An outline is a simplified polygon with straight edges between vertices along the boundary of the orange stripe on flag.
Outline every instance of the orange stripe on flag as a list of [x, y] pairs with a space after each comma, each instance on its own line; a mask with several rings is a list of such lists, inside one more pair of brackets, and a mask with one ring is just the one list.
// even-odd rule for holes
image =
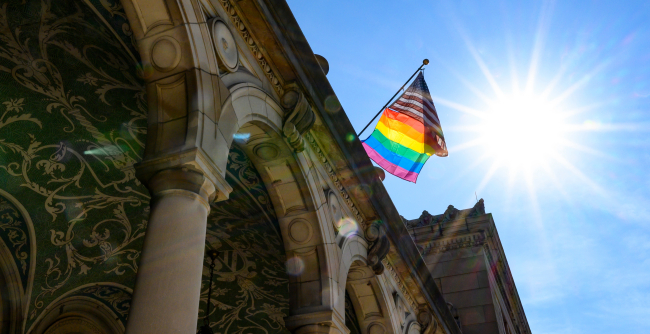
[[380, 120], [386, 127], [403, 133], [413, 139], [419, 142], [425, 142], [430, 145], [436, 147], [435, 133], [430, 129], [429, 131], [425, 131], [425, 126], [421, 123], [408, 116], [398, 113], [393, 112], [387, 108], [380, 119]]

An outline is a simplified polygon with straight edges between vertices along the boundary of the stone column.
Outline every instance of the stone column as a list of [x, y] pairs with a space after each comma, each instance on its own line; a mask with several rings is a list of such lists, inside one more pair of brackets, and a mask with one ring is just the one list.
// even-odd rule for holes
[[209, 204], [215, 197], [215, 187], [202, 173], [188, 168], [180, 167], [159, 171], [147, 183], [153, 197], [150, 216], [143, 247], [126, 330], [126, 334], [156, 334], [175, 333], [192, 334], [196, 333], [203, 265], [205, 241]]
[[293, 315], [284, 318], [286, 327], [292, 334], [349, 334], [350, 330], [346, 326], [344, 316], [337, 313], [332, 310], [322, 310], [308, 313]]

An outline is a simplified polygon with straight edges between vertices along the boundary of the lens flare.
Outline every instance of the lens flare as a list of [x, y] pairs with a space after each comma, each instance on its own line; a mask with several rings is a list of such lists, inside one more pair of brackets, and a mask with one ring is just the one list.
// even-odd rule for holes
[[250, 138], [250, 133], [235, 133], [233, 136], [233, 140], [238, 143], [240, 144], [244, 144], [247, 143]]
[[337, 96], [331, 95], [327, 97], [326, 98], [324, 102], [325, 110], [330, 113], [335, 113], [339, 111], [340, 111], [341, 107], [340, 103], [336, 97]]
[[353, 219], [345, 217], [340, 220], [337, 224], [338, 229], [340, 234], [345, 237], [348, 237], [358, 231], [358, 226], [357, 222]]
[[299, 257], [295, 256], [290, 258], [286, 261], [286, 269], [288, 274], [293, 276], [297, 276], [299, 275], [304, 271], [305, 267], [303, 260]]
[[139, 62], [136, 66], [137, 75], [141, 78], [145, 80], [149, 78], [153, 75], [154, 71], [153, 67], [147, 62]]
[[356, 139], [356, 135], [353, 133], [348, 133], [346, 136], [346, 140], [349, 142], [351, 142], [355, 140]]

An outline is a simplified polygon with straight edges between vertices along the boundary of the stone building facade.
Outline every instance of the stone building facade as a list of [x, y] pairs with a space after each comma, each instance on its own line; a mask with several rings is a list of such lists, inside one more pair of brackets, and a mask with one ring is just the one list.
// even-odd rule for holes
[[446, 301], [464, 334], [531, 333], [525, 315], [492, 215], [485, 212], [484, 200], [480, 199], [472, 209], [459, 210], [450, 205], [445, 213], [433, 216], [425, 210], [419, 218], [411, 220], [404, 220], [426, 263], [437, 286]]
[[[354, 131], [326, 77], [328, 61], [312, 51], [284, 0], [3, 0], [0, 9], [0, 333], [195, 333], [201, 325], [223, 334], [273, 333], [460, 334], [457, 320], [441, 292], [440, 278], [422, 256], [358, 140], [347, 140]], [[218, 251], [211, 282], [208, 251]], [[458, 308], [462, 327], [464, 309]], [[521, 325], [513, 330], [526, 333]]]

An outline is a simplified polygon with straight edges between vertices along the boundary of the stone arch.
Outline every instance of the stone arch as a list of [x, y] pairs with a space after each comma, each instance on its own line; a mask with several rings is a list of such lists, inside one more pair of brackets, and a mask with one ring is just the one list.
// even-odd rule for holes
[[[250, 83], [241, 83], [230, 88], [231, 93], [222, 108], [216, 132], [223, 135], [225, 148], [219, 148], [218, 168], [225, 171], [227, 163], [227, 154], [234, 144], [244, 151], [260, 175], [268, 192], [279, 223], [282, 239], [288, 260], [286, 269], [289, 273], [290, 317], [317, 311], [330, 312], [322, 322], [342, 324], [343, 319], [332, 320], [336, 289], [332, 263], [338, 262], [331, 258], [339, 255], [332, 251], [332, 245], [328, 241], [331, 237], [331, 228], [326, 217], [324, 204], [327, 202], [321, 182], [306, 151], [297, 152], [286, 143], [282, 131], [285, 110], [264, 90]], [[294, 326], [290, 319], [286, 327]]]
[[408, 319], [404, 327], [403, 325], [403, 329], [402, 333], [405, 334], [420, 334], [422, 330], [421, 325], [414, 319], [416, 315], [412, 314], [408, 317], [412, 319]]
[[342, 252], [338, 274], [339, 290], [338, 294], [339, 298], [338, 297], [336, 305], [338, 312], [344, 309], [344, 301], [342, 297], [344, 296], [350, 269], [354, 263], [360, 264], [361, 263], [366, 263], [368, 245], [365, 239], [358, 235], [354, 234], [344, 240], [341, 254]]
[[397, 317], [392, 299], [384, 280], [378, 278], [367, 264], [358, 260], [353, 262], [348, 273], [345, 288], [352, 302], [362, 334], [401, 334], [401, 330], [400, 321]]
[[413, 325], [410, 320], [415, 315], [401, 314], [399, 308], [399, 297], [388, 285], [386, 280], [380, 275], [376, 275], [372, 268], [368, 267], [368, 244], [364, 238], [356, 234], [352, 234], [346, 238], [343, 244], [338, 280], [339, 284], [338, 298], [336, 308], [338, 312], [344, 312], [344, 299], [346, 291], [352, 302], [359, 326], [362, 334], [396, 334], [409, 333], [404, 331], [405, 327]]
[[[144, 160], [137, 168], [138, 178], [151, 188], [163, 183], [157, 181], [171, 178], [160, 176], [170, 170], [184, 180], [174, 187], [187, 186], [205, 198], [197, 201], [205, 205], [216, 197], [217, 202], [226, 200], [232, 189], [225, 180], [229, 152], [234, 140], [246, 153], [260, 174], [269, 193], [277, 216], [287, 257], [295, 259], [289, 262], [289, 271], [296, 273], [290, 279], [290, 315], [286, 322], [289, 329], [316, 323], [344, 327], [343, 318], [332, 311], [337, 289], [334, 273], [338, 255], [336, 246], [327, 242], [331, 228], [326, 223], [323, 205], [326, 201], [321, 183], [309, 156], [305, 153], [301, 136], [315, 121], [306, 98], [297, 85], [281, 82], [272, 69], [260, 53], [253, 53], [259, 64], [252, 64], [259, 72], [261, 81], [253, 80], [253, 76], [237, 75], [241, 66], [228, 67], [213, 39], [213, 25], [219, 20], [207, 19], [198, 1], [124, 0], [123, 4], [131, 25], [143, 62], [153, 64], [153, 73], [146, 78], [149, 105], [148, 134]], [[253, 40], [234, 35], [234, 40], [250, 53]], [[235, 12], [226, 1], [221, 3], [230, 15]], [[135, 292], [134, 305], [139, 301]], [[318, 319], [312, 317], [315, 312], [319, 314]], [[282, 98], [283, 108], [277, 101]], [[243, 29], [243, 22], [236, 28]], [[138, 280], [144, 280], [140, 272]]]
[[[27, 317], [28, 307], [34, 280], [34, 274], [36, 262], [36, 243], [34, 227], [30, 216], [25, 207], [9, 193], [0, 188], [0, 216], [9, 217], [13, 222], [5, 222], [0, 220], [4, 232], [14, 231], [15, 240], [0, 238], [0, 333], [17, 333], [22, 332]], [[3, 237], [8, 237], [11, 233], [5, 233]]]
[[110, 308], [96, 299], [87, 296], [66, 294], [50, 304], [44, 312], [40, 315], [31, 328], [30, 333], [39, 334], [61, 334], [79, 332], [77, 333], [108, 334], [120, 334], [124, 333], [124, 326]]
[[25, 305], [23, 305], [23, 295], [22, 286], [18, 272], [18, 268], [13, 260], [9, 247], [0, 238], [0, 333], [5, 334], [22, 333], [23, 311]]

